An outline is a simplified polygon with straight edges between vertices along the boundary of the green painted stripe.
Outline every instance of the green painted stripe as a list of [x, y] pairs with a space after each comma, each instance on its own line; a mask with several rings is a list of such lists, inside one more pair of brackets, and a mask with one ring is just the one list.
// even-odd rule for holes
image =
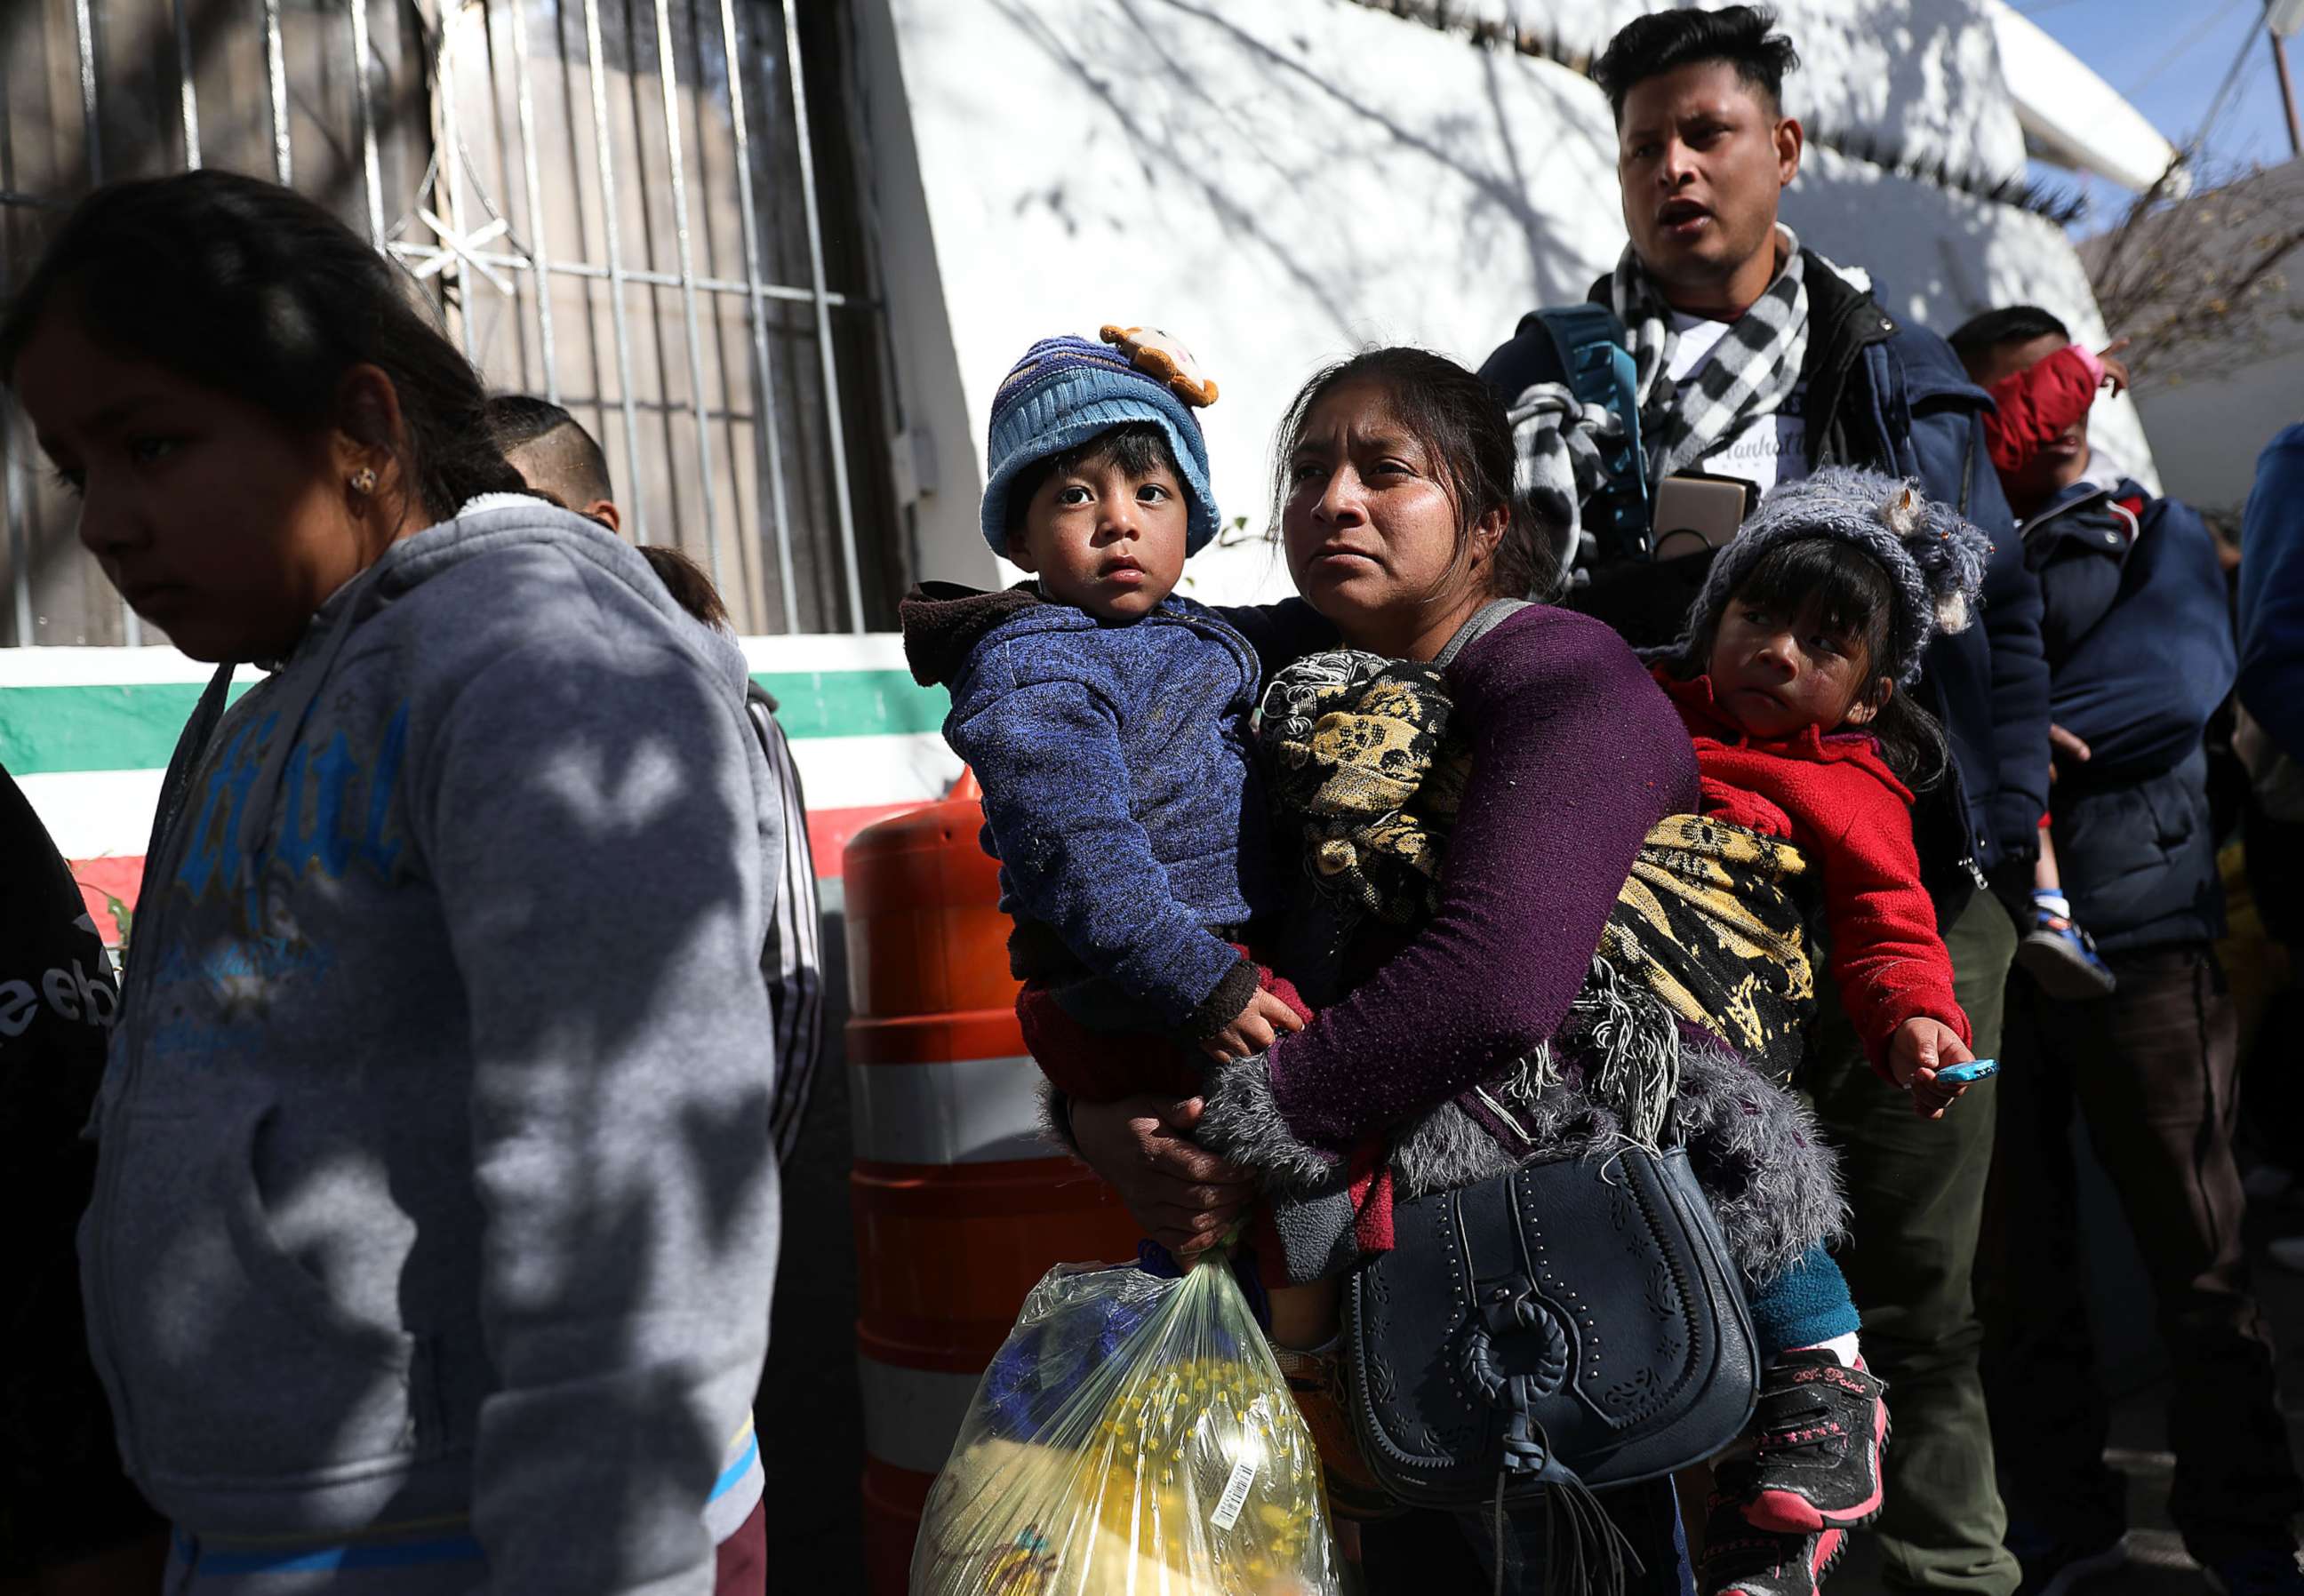
[[0, 763], [16, 776], [80, 772], [165, 768], [205, 688], [198, 682], [126, 685], [13, 688], [0, 691]]
[[[204, 688], [198, 682], [126, 685], [21, 687], [0, 689], [0, 764], [14, 775], [164, 768]], [[753, 678], [780, 703], [779, 718], [791, 738], [808, 739], [937, 732], [949, 703], [944, 688], [921, 688], [902, 671], [811, 672], [759, 672]]]
[[945, 688], [919, 687], [906, 671], [892, 670], [809, 672], [756, 671], [751, 678], [778, 701], [778, 719], [789, 737], [798, 739], [940, 732], [950, 702]]

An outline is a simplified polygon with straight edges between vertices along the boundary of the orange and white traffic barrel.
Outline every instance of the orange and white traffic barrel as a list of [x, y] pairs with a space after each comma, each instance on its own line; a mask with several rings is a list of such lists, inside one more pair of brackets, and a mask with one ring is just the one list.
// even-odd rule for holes
[[1108, 1186], [1038, 1137], [1038, 1071], [1023, 1046], [1005, 950], [1008, 919], [998, 911], [997, 866], [978, 844], [980, 790], [967, 773], [948, 799], [868, 826], [848, 843], [844, 866], [852, 1015], [846, 1026], [855, 1157], [851, 1186], [859, 1269], [859, 1353], [868, 1457], [864, 1482], [868, 1588], [876, 1596], [902, 1596], [924, 1498], [944, 1463], [981, 1374], [1009, 1330], [1028, 1291], [1054, 1263], [1132, 1258], [1138, 1230]]

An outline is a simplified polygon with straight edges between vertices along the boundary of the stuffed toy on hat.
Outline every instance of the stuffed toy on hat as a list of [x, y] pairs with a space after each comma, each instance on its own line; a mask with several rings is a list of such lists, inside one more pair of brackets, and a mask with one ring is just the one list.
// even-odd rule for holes
[[988, 477], [981, 506], [980, 529], [996, 554], [1008, 550], [1008, 491], [1017, 475], [1038, 461], [1065, 452], [1114, 427], [1132, 424], [1154, 424], [1165, 434], [1188, 501], [1187, 553], [1196, 553], [1214, 537], [1220, 523], [1209, 484], [1207, 449], [1194, 410], [1215, 401], [1216, 390], [1178, 342], [1154, 329], [1106, 326], [1104, 343], [1063, 335], [1036, 342], [1003, 381], [994, 396], [987, 448]]
[[1177, 339], [1157, 328], [1122, 327], [1107, 324], [1099, 328], [1099, 337], [1128, 357], [1133, 365], [1165, 382], [1178, 397], [1198, 409], [1212, 405], [1219, 396], [1216, 383], [1203, 374], [1194, 359]]
[[1730, 599], [1766, 553], [1780, 545], [1808, 538], [1831, 538], [1849, 544], [1872, 558], [1888, 576], [1896, 598], [1885, 658], [1874, 663], [1876, 671], [1908, 688], [1919, 674], [1926, 646], [1934, 635], [1963, 631], [1974, 618], [1991, 545], [1986, 535], [1946, 505], [1928, 500], [1914, 483], [1872, 471], [1834, 466], [1771, 490], [1736, 537], [1716, 554], [1689, 617], [1685, 643], [1700, 648], [1708, 643]]

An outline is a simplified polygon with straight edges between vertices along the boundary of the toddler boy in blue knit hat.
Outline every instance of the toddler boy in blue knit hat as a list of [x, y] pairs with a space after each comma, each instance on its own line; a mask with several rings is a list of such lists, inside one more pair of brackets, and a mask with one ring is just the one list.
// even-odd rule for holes
[[1265, 660], [1284, 663], [1334, 635], [1300, 600], [1255, 609], [1215, 610], [1174, 595], [1185, 562], [1216, 533], [1205, 441], [1193, 410], [1216, 396], [1182, 350], [1156, 332], [1105, 327], [1101, 342], [1062, 336], [1036, 342], [999, 386], [993, 407], [981, 528], [989, 545], [1036, 579], [989, 594], [939, 582], [915, 588], [900, 607], [907, 657], [916, 679], [951, 688], [945, 739], [973, 769], [985, 792], [985, 847], [1001, 861], [1002, 908], [1014, 918], [1011, 966], [1027, 984], [1018, 1008], [1034, 1058], [1062, 1092], [1086, 1101], [1198, 1089], [1194, 1056], [1246, 1057], [1303, 1022], [1294, 994], [1243, 952], [1250, 926], [1277, 908], [1277, 884], [1247, 729]]

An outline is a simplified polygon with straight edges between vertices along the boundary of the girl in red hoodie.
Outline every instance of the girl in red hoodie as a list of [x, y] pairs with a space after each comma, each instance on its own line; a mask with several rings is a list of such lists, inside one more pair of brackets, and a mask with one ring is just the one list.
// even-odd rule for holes
[[1705, 813], [1799, 846], [1821, 882], [1830, 971], [1844, 1009], [1876, 1068], [1934, 1119], [1961, 1094], [1936, 1072], [1971, 1059], [1969, 1026], [1953, 994], [1952, 968], [1921, 875], [1910, 820], [1912, 789], [1940, 777], [1947, 759], [1943, 731], [1908, 694], [1930, 638], [1967, 625], [1988, 549], [1983, 534], [1903, 481], [1838, 467], [1774, 490], [1710, 570], [1677, 658], [1656, 670], [1696, 743]]

